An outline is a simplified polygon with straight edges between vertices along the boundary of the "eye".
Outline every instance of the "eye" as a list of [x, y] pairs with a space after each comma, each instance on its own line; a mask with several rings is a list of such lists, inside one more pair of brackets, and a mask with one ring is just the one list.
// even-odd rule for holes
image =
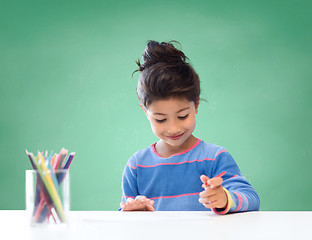
[[182, 120], [186, 119], [189, 115], [189, 114], [184, 115], [186, 116], [182, 116], [178, 117], [178, 119]]
[[165, 119], [156, 119], [155, 118], [156, 122], [161, 123], [165, 122], [167, 120]]

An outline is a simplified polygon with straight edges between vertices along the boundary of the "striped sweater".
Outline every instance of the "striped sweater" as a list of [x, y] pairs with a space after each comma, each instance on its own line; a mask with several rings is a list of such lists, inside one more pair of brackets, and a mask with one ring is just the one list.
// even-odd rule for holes
[[260, 202], [259, 198], [255, 190], [241, 174], [239, 169], [233, 158], [225, 148], [199, 140], [189, 149], [181, 153], [175, 154], [168, 158], [163, 158], [155, 151], [155, 143], [149, 147], [135, 153], [128, 161], [123, 173], [122, 184], [122, 202], [126, 202], [127, 198], [134, 198], [139, 195], [143, 195], [150, 199], [154, 200], [155, 211], [200, 211], [211, 210], [206, 208], [198, 201], [200, 192], [203, 191], [202, 184], [200, 177], [203, 174], [211, 178], [224, 171], [228, 172], [223, 177], [223, 186], [228, 198], [228, 206], [224, 209], [211, 209], [218, 214], [224, 214], [230, 212], [253, 211], [259, 210]]

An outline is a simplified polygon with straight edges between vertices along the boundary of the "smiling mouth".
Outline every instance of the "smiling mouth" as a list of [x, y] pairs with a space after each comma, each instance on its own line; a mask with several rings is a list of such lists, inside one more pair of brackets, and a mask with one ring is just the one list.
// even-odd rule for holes
[[181, 138], [184, 134], [183, 132], [182, 134], [174, 136], [168, 136], [169, 139], [173, 140], [177, 140]]

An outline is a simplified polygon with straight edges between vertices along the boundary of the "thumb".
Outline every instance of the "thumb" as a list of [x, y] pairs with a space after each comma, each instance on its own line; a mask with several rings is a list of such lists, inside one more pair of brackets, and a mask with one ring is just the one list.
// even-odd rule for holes
[[205, 175], [201, 175], [200, 177], [201, 181], [205, 184], [208, 182], [209, 178]]

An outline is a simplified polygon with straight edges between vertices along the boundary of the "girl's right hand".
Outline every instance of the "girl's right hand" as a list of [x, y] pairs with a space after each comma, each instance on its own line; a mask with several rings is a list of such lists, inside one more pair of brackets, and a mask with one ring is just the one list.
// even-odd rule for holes
[[146, 196], [138, 196], [134, 199], [130, 198], [128, 198], [126, 203], [120, 203], [120, 208], [121, 206], [122, 211], [154, 211], [155, 209], [153, 205], [154, 203], [154, 201], [145, 197]]

